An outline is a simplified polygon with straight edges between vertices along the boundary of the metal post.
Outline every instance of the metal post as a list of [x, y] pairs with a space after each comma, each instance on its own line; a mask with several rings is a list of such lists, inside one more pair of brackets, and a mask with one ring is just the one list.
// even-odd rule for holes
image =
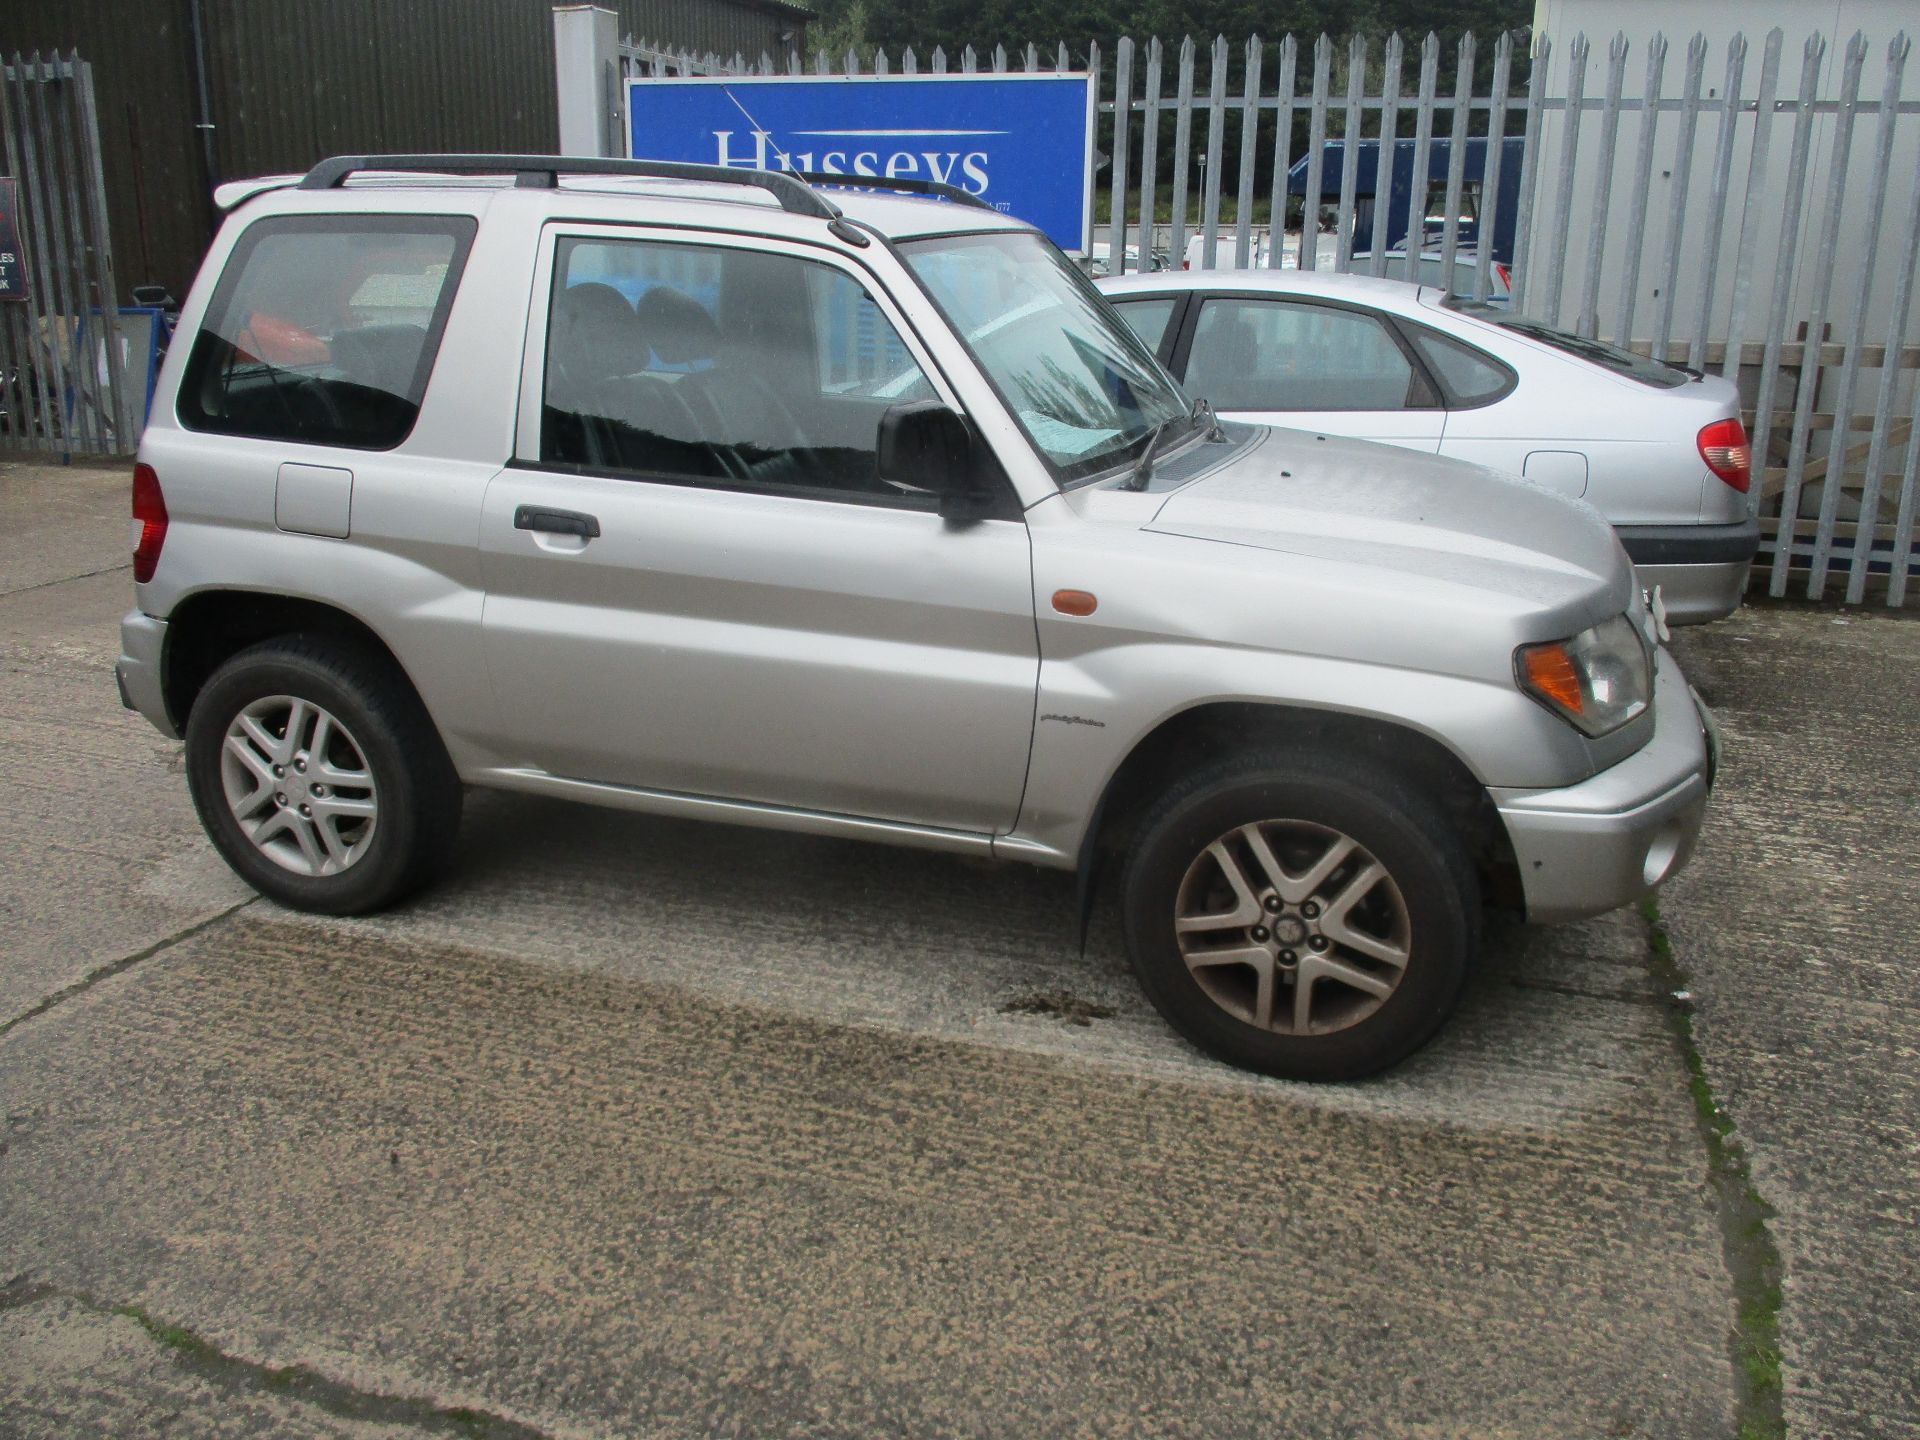
[[1419, 257], [1424, 247], [1424, 228], [1440, 47], [1438, 36], [1430, 31], [1423, 42], [1415, 134], [1406, 214], [1407, 220], [1402, 278], [1412, 283], [1418, 280]]
[[1224, 111], [1226, 76], [1229, 54], [1228, 45], [1224, 36], [1216, 36], [1210, 59], [1207, 150], [1203, 159], [1202, 232], [1202, 269], [1216, 269], [1222, 175], [1225, 168], [1224, 141]]
[[1174, 165], [1172, 180], [1171, 245], [1171, 264], [1184, 267], [1188, 173], [1190, 159], [1195, 49], [1191, 35], [1182, 39], [1179, 60]]
[[1346, 273], [1351, 267], [1353, 218], [1362, 130], [1368, 45], [1365, 36], [1355, 35], [1350, 43], [1348, 55], [1348, 85], [1345, 106], [1341, 186], [1339, 192], [1335, 266], [1336, 272]]
[[1403, 63], [1403, 42], [1397, 32], [1389, 36], [1384, 49], [1381, 117], [1377, 142], [1375, 183], [1367, 273], [1376, 277], [1384, 274], [1387, 227], [1391, 205], [1391, 178], [1394, 162], [1400, 80]]
[[[1605, 215], [1611, 207], [1615, 155], [1618, 137], [1620, 105], [1629, 46], [1625, 34], [1617, 34], [1609, 49], [1609, 66], [1602, 112], [1602, 127], [1594, 199], [1595, 215]], [[1604, 256], [1602, 231], [1597, 228], [1589, 238], [1579, 309], [1576, 316], [1576, 331], [1584, 336], [1593, 337], [1599, 333], [1598, 300]]]
[[[1132, 92], [1132, 67], [1134, 44], [1131, 37], [1122, 37], [1116, 45], [1109, 220], [1109, 274], [1118, 276], [1126, 273], [1127, 196]], [[1143, 238], [1141, 269], [1145, 269], [1150, 240]], [[1096, 73], [1094, 83], [1097, 89], [1099, 79]]]
[[1283, 261], [1291, 156], [1291, 136], [1294, 117], [1297, 59], [1297, 41], [1290, 33], [1282, 42], [1279, 55], [1279, 77], [1276, 92], [1276, 126], [1270, 187], [1270, 236], [1268, 269], [1280, 269]]
[[1329, 38], [1323, 33], [1316, 42], [1314, 54], [1314, 72], [1300, 247], [1296, 263], [1298, 269], [1313, 270], [1317, 264], [1317, 240], [1321, 198], [1332, 48]]
[[[1823, 223], [1812, 274], [1813, 292], [1809, 305], [1780, 521], [1769, 581], [1769, 592], [1777, 598], [1785, 593], [1810, 442], [1813, 410], [1822, 373], [1822, 352], [1839, 232], [1846, 219], [1844, 204], [1861, 75], [1868, 49], [1864, 35], [1856, 31], [1849, 43], [1843, 61], [1837, 120], [1834, 130]], [[1827, 476], [1826, 485], [1836, 484], [1838, 476]]]
[[1156, 234], [1155, 195], [1161, 85], [1162, 49], [1159, 38], [1153, 37], [1148, 44], [1143, 111], [1143, 138], [1140, 168], [1140, 189], [1139, 227], [1141, 238], [1141, 268], [1143, 273], [1151, 270], [1153, 246]]
[[591, 4], [562, 4], [553, 7], [554, 47], [559, 148], [561, 154], [584, 156], [617, 156], [625, 153], [624, 94], [617, 99], [610, 114], [606, 93], [606, 75], [621, 73], [617, 12]]
[[1236, 196], [1235, 267], [1245, 269], [1253, 263], [1251, 244], [1254, 175], [1258, 137], [1260, 84], [1263, 56], [1263, 46], [1257, 34], [1249, 38], [1245, 48], [1243, 96], [1244, 108], [1242, 116], [1239, 181]]
[[[1470, 108], [1472, 96], [1475, 44], [1473, 35], [1469, 33], [1461, 37], [1458, 48], [1456, 86], [1450, 130], [1450, 152], [1445, 192], [1441, 263], [1442, 285], [1450, 292], [1455, 291], [1454, 274], [1458, 237], [1458, 213], [1462, 201]], [[1491, 242], [1488, 235], [1482, 243]]]
[[[1846, 465], [1854, 397], [1868, 332], [1875, 272], [1883, 253], [1880, 242], [1885, 218], [1886, 195], [1897, 128], [1904, 67], [1910, 46], [1903, 33], [1889, 46], [1874, 162], [1869, 173], [1866, 202], [1855, 215], [1864, 212], [1866, 228], [1843, 365], [1833, 402], [1826, 475], [1807, 590], [1808, 598], [1820, 598], [1825, 588]], [[1865, 479], [1874, 492], [1874, 506], [1862, 505], [1856, 534], [1854, 562], [1859, 563], [1862, 551], [1870, 547], [1877, 518], [1878, 475], [1870, 473]], [[1885, 368], [1896, 364], [1904, 306], [1890, 316]], [[1876, 429], [1869, 451], [1884, 449], [1884, 435]], [[1907, 248], [1910, 254], [1915, 239], [1909, 230]]]
[[1774, 398], [1781, 366], [1781, 352], [1802, 224], [1801, 204], [1810, 150], [1820, 69], [1827, 42], [1817, 31], [1805, 41], [1800, 85], [1783, 198], [1773, 293], [1765, 325], [1762, 363], [1751, 440], [1757, 482], [1750, 487], [1749, 512], [1757, 516], [1765, 486], [1767, 458], [1771, 450]]

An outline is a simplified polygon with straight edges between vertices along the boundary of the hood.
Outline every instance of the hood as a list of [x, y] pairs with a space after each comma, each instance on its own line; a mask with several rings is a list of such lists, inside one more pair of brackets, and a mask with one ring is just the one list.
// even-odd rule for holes
[[1601, 615], [1625, 609], [1632, 592], [1632, 569], [1610, 525], [1590, 506], [1487, 468], [1382, 444], [1273, 428], [1256, 434], [1241, 452], [1171, 493], [1145, 528], [1150, 531], [1287, 553], [1511, 597], [1527, 608]]

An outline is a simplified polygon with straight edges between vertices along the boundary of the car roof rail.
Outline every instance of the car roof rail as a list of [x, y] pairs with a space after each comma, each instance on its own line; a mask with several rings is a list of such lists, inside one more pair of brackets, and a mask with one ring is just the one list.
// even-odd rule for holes
[[933, 196], [998, 214], [998, 210], [975, 193], [958, 186], [916, 178], [804, 171], [797, 173], [799, 178], [812, 186], [856, 188], [897, 191], [911, 194]]
[[301, 190], [340, 189], [354, 173], [373, 171], [466, 175], [514, 175], [517, 188], [557, 188], [561, 175], [589, 175], [676, 180], [753, 187], [770, 193], [785, 212], [831, 221], [839, 219], [842, 212], [792, 173], [664, 161], [524, 154], [395, 154], [335, 156], [317, 163], [300, 182]]

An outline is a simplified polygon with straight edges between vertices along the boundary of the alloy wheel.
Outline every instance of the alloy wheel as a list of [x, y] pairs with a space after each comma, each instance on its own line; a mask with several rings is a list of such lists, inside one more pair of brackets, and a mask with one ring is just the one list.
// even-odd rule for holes
[[1207, 845], [1189, 864], [1175, 897], [1175, 931], [1183, 961], [1201, 990], [1216, 1004], [1244, 1022], [1283, 1035], [1325, 1034], [1346, 1029], [1371, 1017], [1400, 986], [1411, 952], [1411, 928], [1406, 900], [1386, 867], [1350, 836], [1327, 826], [1302, 821], [1270, 820], [1238, 826]]
[[221, 752], [221, 777], [226, 800], [241, 831], [261, 853], [286, 870], [305, 876], [331, 876], [348, 869], [368, 851], [378, 820], [378, 790], [365, 754], [346, 726], [324, 708], [292, 695], [263, 696], [244, 707], [229, 725]]

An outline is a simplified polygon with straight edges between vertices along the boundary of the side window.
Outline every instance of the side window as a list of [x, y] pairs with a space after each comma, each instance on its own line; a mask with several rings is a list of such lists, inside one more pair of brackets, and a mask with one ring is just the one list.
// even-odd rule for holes
[[934, 390], [873, 297], [841, 272], [821, 266], [807, 266], [808, 300], [815, 318], [816, 357], [823, 390], [832, 396], [881, 398], [893, 403], [936, 398]]
[[1471, 346], [1423, 327], [1408, 326], [1412, 343], [1425, 363], [1435, 372], [1448, 395], [1449, 403], [1457, 408], [1470, 408], [1491, 403], [1511, 392], [1516, 380], [1514, 373], [1504, 365]]
[[783, 255], [658, 241], [563, 237], [557, 241], [547, 336], [539, 459], [595, 472], [827, 498], [883, 500], [932, 508], [933, 496], [883, 483], [877, 475], [876, 437], [881, 416], [892, 406], [936, 394], [899, 334], [861, 283], [834, 267]]
[[179, 419], [190, 430], [372, 450], [393, 448], [411, 433], [476, 223], [469, 217], [314, 216], [269, 218], [251, 225], [236, 245], [193, 345], [178, 402]]
[[1413, 366], [1380, 317], [1325, 305], [1228, 297], [1208, 300], [1202, 306], [1187, 365], [1185, 387], [1190, 395], [1207, 398], [1219, 409], [1325, 411], [1398, 409], [1408, 407], [1416, 391]]
[[1173, 297], [1135, 300], [1115, 300], [1115, 307], [1127, 324], [1151, 350], [1158, 354], [1168, 325], [1176, 307], [1176, 301]]

